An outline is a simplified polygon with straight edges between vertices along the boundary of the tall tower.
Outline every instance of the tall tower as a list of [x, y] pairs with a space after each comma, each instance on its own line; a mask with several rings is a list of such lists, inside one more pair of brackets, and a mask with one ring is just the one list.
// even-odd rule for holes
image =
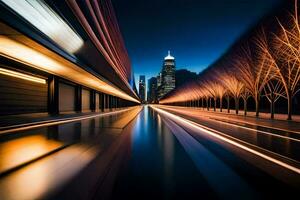
[[140, 98], [142, 101], [142, 103], [144, 103], [146, 99], [146, 86], [145, 79], [145, 75], [141, 75], [139, 78], [139, 94]]
[[163, 96], [175, 88], [175, 59], [172, 55], [171, 57], [170, 51], [168, 51], [168, 54], [164, 59], [162, 70], [162, 84], [161, 82], [162, 88], [162, 94], [159, 96], [161, 97]]

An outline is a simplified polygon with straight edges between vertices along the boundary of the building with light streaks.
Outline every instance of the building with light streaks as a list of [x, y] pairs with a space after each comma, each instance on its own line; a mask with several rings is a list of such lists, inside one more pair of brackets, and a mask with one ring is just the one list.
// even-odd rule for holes
[[[0, 64], [1, 88], [0, 115], [32, 113], [44, 113], [55, 114], [67, 112], [86, 112], [102, 110], [139, 103], [139, 98], [134, 90], [132, 82], [133, 74], [128, 56], [112, 6], [110, 1], [88, 1], [83, 6], [82, 1], [51, 1], [35, 0], [31, 1], [1, 0], [0, 24], [1, 28], [0, 37]], [[17, 84], [19, 87], [10, 87]]]

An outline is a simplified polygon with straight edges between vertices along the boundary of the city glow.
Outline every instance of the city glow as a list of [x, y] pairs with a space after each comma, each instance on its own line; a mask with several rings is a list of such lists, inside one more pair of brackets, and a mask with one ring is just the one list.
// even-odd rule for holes
[[[89, 73], [78, 66], [66, 60], [54, 53], [35, 43], [34, 47], [39, 49], [34, 49], [27, 46], [6, 36], [0, 36], [0, 55], [2, 55], [9, 58], [25, 64], [38, 69], [45, 71], [52, 74], [58, 75], [62, 77], [72, 81], [100, 91], [109, 94], [131, 101], [138, 102], [137, 100], [120, 90], [100, 79]], [[45, 54], [40, 52], [45, 52]]]
[[43, 0], [32, 0], [28, 1], [22, 0], [0, 0], [4, 3], [25, 19], [39, 30], [42, 32], [64, 49], [70, 53], [74, 53], [80, 49], [83, 45], [83, 41], [79, 35], [73, 30], [69, 26], [65, 21], [46, 4], [45, 4]]
[[15, 71], [2, 68], [0, 68], [0, 74], [1, 74], [14, 77], [22, 79], [29, 81], [45, 84], [46, 84], [46, 80], [44, 79], [29, 75], [18, 72]]

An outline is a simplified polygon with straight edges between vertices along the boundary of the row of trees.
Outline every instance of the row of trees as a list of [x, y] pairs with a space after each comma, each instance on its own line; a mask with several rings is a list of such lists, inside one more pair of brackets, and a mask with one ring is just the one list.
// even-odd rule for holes
[[222, 106], [223, 98], [226, 98], [228, 104], [227, 107], [229, 109], [230, 98], [233, 98], [235, 102], [235, 108], [237, 115], [239, 110], [239, 102], [241, 98], [244, 103], [244, 113], [247, 114], [247, 102], [250, 97], [254, 98], [256, 110], [256, 116], [259, 116], [259, 107], [262, 96], [270, 101], [271, 113], [271, 117], [274, 118], [275, 108], [275, 104], [277, 100], [284, 97], [287, 101], [287, 109], [288, 119], [292, 120], [292, 100], [300, 89], [300, 28], [298, 12], [298, 1], [295, 0], [295, 8], [294, 12], [289, 13], [289, 16], [283, 20], [276, 19], [276, 30], [271, 31], [260, 28], [255, 35], [242, 44], [239, 48], [234, 51], [226, 61], [205, 71], [198, 80], [189, 83], [175, 90], [159, 101], [164, 104], [194, 100], [199, 100], [206, 101], [206, 105], [213, 100], [214, 102], [214, 110], [216, 110], [217, 101], [219, 100], [220, 109], [222, 113]]

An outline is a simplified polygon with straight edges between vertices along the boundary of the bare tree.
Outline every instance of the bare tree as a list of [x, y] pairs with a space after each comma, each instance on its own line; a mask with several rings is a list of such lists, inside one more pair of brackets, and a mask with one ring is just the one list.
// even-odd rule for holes
[[245, 87], [243, 87], [243, 89], [241, 93], [241, 96], [243, 100], [244, 104], [244, 114], [246, 117], [247, 113], [247, 102], [249, 98], [250, 96], [251, 98], [251, 92]]
[[[250, 48], [248, 44], [242, 48], [240, 56], [239, 54], [233, 63], [237, 71], [237, 75], [240, 81], [242, 81], [244, 85], [254, 98], [256, 107], [256, 116], [259, 117], [259, 105], [261, 93], [263, 89], [265, 84], [270, 80], [270, 75], [272, 72], [272, 68], [268, 62], [268, 58], [265, 52], [261, 52], [259, 55], [255, 55]], [[260, 35], [257, 39], [257, 41], [261, 41]]]
[[[217, 83], [216, 83], [212, 81], [204, 81], [203, 83], [203, 87], [205, 87], [207, 92], [208, 92], [210, 97], [214, 100], [214, 111], [216, 111], [216, 104], [218, 96], [217, 87]], [[211, 103], [210, 101], [210, 105], [211, 107]]]
[[287, 24], [283, 24], [279, 19], [278, 21], [280, 28], [279, 34], [274, 34], [274, 39], [273, 43], [275, 51], [275, 56], [272, 58], [276, 58], [276, 61], [273, 66], [276, 70], [279, 77], [285, 89], [286, 96], [288, 103], [288, 120], [292, 120], [292, 102], [293, 98], [297, 93], [300, 89], [299, 87], [300, 71], [300, 28], [298, 16], [298, 2], [299, 1], [295, 0], [295, 8], [294, 13], [290, 13], [290, 19]]
[[281, 97], [282, 97], [286, 98], [285, 89], [281, 81], [277, 79], [273, 79], [269, 81], [264, 88], [264, 95], [268, 100], [270, 103], [270, 111], [272, 120], [274, 118], [275, 110], [275, 104], [277, 100]]
[[244, 86], [245, 85], [234, 76], [230, 74], [224, 74], [221, 80], [222, 80], [223, 86], [227, 88], [228, 92], [231, 94], [235, 101], [235, 106], [236, 114], [238, 114], [239, 108], [239, 100], [241, 96]]

